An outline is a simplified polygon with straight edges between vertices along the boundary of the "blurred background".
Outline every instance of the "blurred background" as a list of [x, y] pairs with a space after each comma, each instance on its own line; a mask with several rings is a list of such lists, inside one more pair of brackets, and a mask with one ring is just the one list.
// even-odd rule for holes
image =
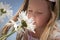
[[[1, 2], [10, 5], [11, 9], [14, 12], [12, 14], [13, 16], [8, 18], [8, 17], [4, 17], [3, 22], [0, 22], [0, 31], [1, 29], [9, 21], [9, 19], [11, 19], [15, 15], [18, 10], [23, 2], [23, 0], [0, 0], [0, 4]], [[16, 33], [13, 34], [14, 34], [7, 38], [7, 40], [16, 40]], [[0, 19], [0, 21], [2, 20]], [[0, 17], [1, 18], [1, 17]]]
[[[13, 9], [13, 15], [12, 13], [13, 16], [12, 17], [15, 15], [19, 8], [23, 2], [23, 0], [0, 0], [0, 2], [2, 2], [6, 4], [9, 4], [11, 8], [12, 11]], [[11, 17], [9, 18], [5, 17], [3, 20], [3, 22], [0, 22], [0, 27], [4, 26], [4, 24], [6, 24], [9, 20]], [[0, 20], [1, 20], [1, 19], [0, 18]]]

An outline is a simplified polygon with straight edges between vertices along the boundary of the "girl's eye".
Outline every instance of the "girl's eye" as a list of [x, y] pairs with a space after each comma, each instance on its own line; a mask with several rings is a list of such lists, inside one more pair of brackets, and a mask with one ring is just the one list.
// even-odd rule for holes
[[32, 10], [28, 10], [27, 13], [29, 14], [34, 14], [32, 12], [34, 11]]
[[32, 10], [28, 10], [30, 12], [34, 12]]
[[37, 10], [36, 15], [40, 15], [44, 13], [40, 12], [38, 12]]

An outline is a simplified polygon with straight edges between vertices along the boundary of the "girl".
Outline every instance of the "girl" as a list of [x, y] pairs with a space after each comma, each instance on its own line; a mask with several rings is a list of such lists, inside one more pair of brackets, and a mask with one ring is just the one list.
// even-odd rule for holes
[[[20, 32], [22, 33], [18, 32], [17, 35], [17, 36], [16, 40], [54, 40], [56, 39], [52, 38], [51, 34], [52, 35], [54, 30], [56, 30], [55, 27], [56, 26], [52, 26], [56, 24], [55, 23], [57, 17], [57, 13], [52, 12], [50, 6], [50, 4], [48, 0], [25, 0], [21, 8], [20, 10], [19, 8], [19, 10], [12, 20], [17, 21], [17, 17], [19, 17], [19, 15], [18, 15], [22, 10], [27, 12], [29, 18], [32, 17], [33, 17], [33, 18], [35, 22], [34, 24], [36, 25], [35, 31], [36, 33], [31, 32], [27, 30], [25, 30], [25, 33], [24, 33]], [[3, 36], [5, 34], [7, 34], [7, 32], [11, 27], [12, 24], [10, 20], [8, 25], [5, 25], [5, 26], [2, 31], [4, 32], [2, 32]], [[23, 35], [23, 36], [22, 37], [22, 35]]]

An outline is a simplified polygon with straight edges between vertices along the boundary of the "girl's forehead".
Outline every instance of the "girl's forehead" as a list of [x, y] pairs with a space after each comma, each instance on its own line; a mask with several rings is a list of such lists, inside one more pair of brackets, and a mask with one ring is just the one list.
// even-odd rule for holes
[[43, 0], [45, 1], [41, 0], [29, 0], [28, 10], [39, 11], [46, 13], [49, 13], [50, 9], [49, 11], [49, 6], [47, 1]]
[[29, 0], [29, 4], [40, 4], [48, 1], [45, 0]]
[[33, 5], [38, 4], [40, 4], [39, 0], [29, 0], [29, 4]]
[[48, 5], [46, 1], [38, 0], [29, 0], [29, 2], [28, 9], [32, 9], [37, 10], [46, 11], [47, 8], [48, 10]]
[[28, 6], [29, 8], [34, 7], [40, 8], [48, 5], [46, 5], [47, 3], [47, 1], [39, 0], [29, 0], [29, 5]]

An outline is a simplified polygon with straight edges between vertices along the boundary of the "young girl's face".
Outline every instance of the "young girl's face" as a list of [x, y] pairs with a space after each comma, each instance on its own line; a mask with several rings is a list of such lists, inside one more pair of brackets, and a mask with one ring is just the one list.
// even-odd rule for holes
[[47, 2], [41, 1], [43, 0], [39, 1], [35, 0], [35, 1], [33, 0], [29, 0], [29, 3], [27, 12], [29, 17], [33, 17], [33, 18], [35, 22], [34, 25], [35, 23], [36, 27], [43, 27], [47, 25], [45, 24], [47, 24], [49, 20], [51, 15], [50, 12]]

